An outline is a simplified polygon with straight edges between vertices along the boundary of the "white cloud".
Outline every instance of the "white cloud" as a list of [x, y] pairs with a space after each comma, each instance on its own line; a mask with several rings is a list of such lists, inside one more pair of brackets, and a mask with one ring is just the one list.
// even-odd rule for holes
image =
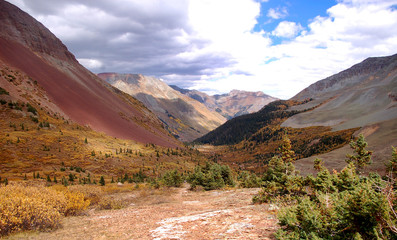
[[277, 19], [286, 18], [284, 17], [288, 16], [288, 12], [287, 8], [283, 7], [284, 8], [270, 8], [267, 13], [267, 16], [273, 19]]
[[94, 59], [88, 59], [80, 58], [76, 60], [80, 61], [78, 62], [81, 64], [87, 67], [87, 68], [94, 69], [101, 69], [103, 67], [103, 63], [101, 61]]
[[294, 22], [285, 21], [281, 21], [283, 22], [280, 22], [274, 31], [272, 31], [272, 33], [274, 36], [287, 38], [291, 38], [296, 36], [303, 29], [301, 25]]
[[397, 4], [395, 1], [347, 1], [338, 3], [327, 11], [328, 16], [315, 18], [309, 25], [307, 30], [296, 36], [297, 30], [292, 25], [282, 23], [271, 33], [283, 37], [292, 37], [293, 33], [296, 37], [287, 42], [278, 45], [268, 46], [264, 49], [257, 47], [255, 49], [261, 49], [262, 56], [251, 62], [252, 66], [243, 66], [244, 59], [240, 59], [239, 64], [240, 70], [252, 73], [251, 76], [226, 74], [214, 81], [204, 79], [195, 86], [200, 89], [218, 89], [224, 92], [234, 89], [256, 90], [260, 89], [269, 94], [283, 98], [289, 98], [312, 83], [343, 70], [371, 56], [383, 56], [397, 53], [397, 32], [391, 30], [397, 28], [397, 12], [389, 7], [393, 4]]
[[[165, 82], [188, 88], [194, 88], [214, 93], [221, 93], [236, 89], [255, 91], [260, 90], [281, 98], [289, 98], [312, 83], [344, 69], [371, 56], [391, 55], [397, 53], [397, 12], [391, 7], [397, 0], [341, 0], [327, 11], [327, 15], [315, 17], [305, 29], [299, 24], [287, 21], [281, 21], [274, 30], [269, 32], [252, 32], [260, 14], [261, 2], [256, 0], [112, 0], [81, 1], [77, 0], [59, 0], [55, 2], [46, 0], [9, 0], [38, 19], [59, 37], [85, 66], [94, 72], [103, 71], [139, 73], [163, 78]], [[273, 19], [282, 19], [288, 16], [287, 8], [274, 8], [267, 11], [267, 16]], [[277, 44], [272, 43], [273, 36], [287, 38], [288, 41]]]

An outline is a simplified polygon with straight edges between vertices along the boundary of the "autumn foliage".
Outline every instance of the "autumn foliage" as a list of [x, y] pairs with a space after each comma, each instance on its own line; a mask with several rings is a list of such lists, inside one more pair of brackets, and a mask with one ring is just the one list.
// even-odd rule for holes
[[43, 186], [24, 186], [20, 184], [14, 184], [3, 187], [0, 187], [0, 236], [3, 236], [13, 232], [24, 230], [45, 230], [57, 228], [60, 224], [61, 217], [69, 215], [78, 215], [88, 207], [89, 201], [84, 200], [84, 194], [77, 192], [71, 192], [66, 188], [59, 191]]

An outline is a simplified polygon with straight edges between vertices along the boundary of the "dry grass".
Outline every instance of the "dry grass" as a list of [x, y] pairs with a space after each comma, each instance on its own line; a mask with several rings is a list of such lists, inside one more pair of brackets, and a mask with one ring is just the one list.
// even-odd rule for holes
[[[31, 118], [32, 114], [27, 111], [26, 102], [19, 101], [19, 105], [25, 104], [22, 110], [11, 109], [8, 104], [0, 105], [0, 177], [12, 180], [23, 180], [26, 174], [28, 179], [33, 179], [33, 173], [39, 173], [44, 179], [48, 174], [52, 180], [55, 176], [58, 181], [63, 177], [67, 178], [70, 173], [77, 175], [76, 182], [91, 175], [91, 180], [99, 181], [100, 176], [105, 176], [106, 183], [110, 183], [112, 177], [116, 179], [126, 174], [131, 175], [141, 170], [148, 176], [159, 176], [162, 172], [172, 169], [177, 169], [182, 172], [191, 170], [198, 161], [204, 162], [206, 158], [195, 151], [187, 148], [183, 149], [169, 149], [153, 145], [144, 145], [134, 141], [115, 138], [102, 133], [97, 132], [64, 119], [58, 114], [52, 112], [35, 103], [30, 104], [37, 109], [37, 116], [38, 122], [34, 122]], [[70, 167], [80, 167], [85, 172], [76, 172], [76, 170], [70, 170]]]

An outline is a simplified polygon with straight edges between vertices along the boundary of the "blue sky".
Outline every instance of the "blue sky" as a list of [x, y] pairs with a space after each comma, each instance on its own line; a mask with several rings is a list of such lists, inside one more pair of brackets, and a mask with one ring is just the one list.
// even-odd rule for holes
[[290, 98], [311, 84], [347, 68], [369, 57], [397, 54], [397, 0], [198, 0], [66, 0], [8, 0], [33, 16], [58, 36], [82, 64], [95, 73], [105, 72], [136, 73], [158, 77], [168, 83], [184, 88], [196, 89], [212, 94], [229, 92], [234, 89], [263, 92], [284, 99]]
[[[283, 20], [291, 21], [299, 23], [303, 26], [307, 27], [308, 23], [313, 19], [318, 16], [326, 16], [326, 10], [336, 4], [336, 0], [278, 0], [276, 1], [266, 1], [260, 2], [260, 15], [257, 19], [259, 23], [254, 26], [254, 31], [258, 31], [263, 30], [270, 32], [277, 27], [278, 23]], [[274, 11], [279, 13], [280, 18], [276, 19], [269, 16], [269, 11], [271, 12]]]
[[[336, 4], [336, 0], [275, 0], [273, 1], [264, 1], [260, 2], [260, 14], [257, 18], [258, 23], [254, 26], [253, 31], [258, 32], [262, 30], [266, 32], [271, 32], [277, 27], [280, 22], [285, 21], [294, 22], [300, 24], [303, 28], [307, 28], [309, 23], [317, 16], [327, 16], [326, 10]], [[274, 44], [280, 44], [283, 39], [282, 37], [271, 36]]]

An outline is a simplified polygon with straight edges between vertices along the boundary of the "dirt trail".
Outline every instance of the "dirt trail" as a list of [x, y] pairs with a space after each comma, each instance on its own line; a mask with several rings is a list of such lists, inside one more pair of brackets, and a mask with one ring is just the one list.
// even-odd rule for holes
[[11, 239], [111, 239], [189, 239], [271, 239], [271, 234], [276, 230], [276, 220], [274, 215], [268, 211], [268, 205], [252, 205], [251, 198], [259, 189], [236, 189], [219, 191], [199, 192], [190, 191], [185, 188], [167, 190], [161, 193], [149, 192], [134, 194], [129, 193], [129, 197], [134, 199], [129, 207], [118, 210], [93, 210], [86, 216], [64, 218], [63, 227], [55, 231], [47, 233], [28, 233], [12, 236]]

